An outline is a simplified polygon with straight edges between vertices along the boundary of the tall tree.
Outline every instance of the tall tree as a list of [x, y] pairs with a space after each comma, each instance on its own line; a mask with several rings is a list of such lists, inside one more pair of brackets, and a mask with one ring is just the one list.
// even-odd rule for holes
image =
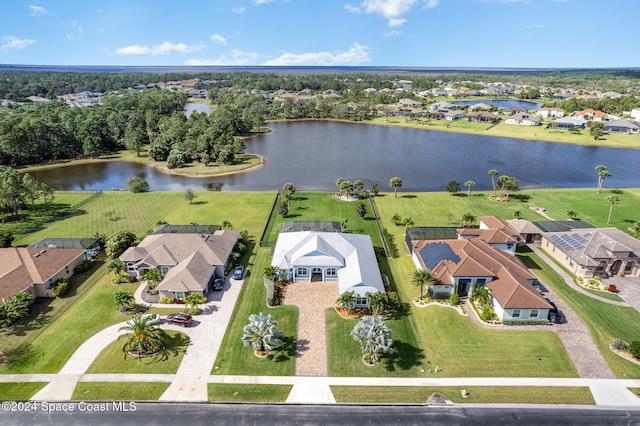
[[243, 335], [241, 339], [244, 345], [252, 347], [255, 352], [262, 354], [267, 353], [276, 347], [282, 344], [282, 331], [277, 330], [277, 322], [272, 315], [261, 312], [258, 314], [251, 314], [249, 317], [249, 323], [243, 327]]
[[137, 238], [133, 232], [126, 230], [122, 230], [110, 236], [106, 242], [106, 246], [105, 250], [106, 254], [112, 258], [116, 258], [120, 256], [126, 249], [132, 246], [137, 243]]
[[381, 316], [364, 316], [356, 325], [351, 332], [352, 337], [360, 344], [361, 350], [366, 356], [371, 363], [376, 364], [379, 362], [381, 354], [393, 352], [392, 344], [393, 346], [392, 332], [389, 330]]
[[184, 192], [183, 194], [183, 198], [187, 200], [191, 205], [196, 197], [196, 195], [195, 193], [191, 188], [187, 188]]
[[362, 180], [355, 180], [353, 183], [353, 187], [359, 197], [361, 191], [364, 189], [364, 184]]
[[451, 195], [453, 195], [460, 191], [460, 183], [454, 180], [450, 180], [447, 184], [445, 188], [450, 194]]
[[607, 224], [611, 223], [610, 222], [611, 217], [613, 208], [620, 200], [620, 199], [618, 196], [614, 195], [611, 196], [606, 199], [609, 201], [610, 205], [609, 213], [608, 215]]
[[610, 177], [611, 175], [606, 166], [602, 165], [599, 165], [595, 167], [595, 168], [598, 173], [598, 186], [597, 184], [598, 193], [601, 193], [601, 188], [602, 190], [603, 183], [606, 177]]
[[40, 195], [41, 188], [40, 184], [33, 176], [27, 173], [22, 176], [22, 182], [25, 195], [30, 199], [33, 211], [36, 211], [35, 201]]
[[471, 192], [471, 188], [477, 184], [473, 181], [467, 181], [463, 184], [468, 188], [467, 195], [470, 196]]
[[397, 197], [397, 189], [401, 187], [402, 187], [403, 182], [401, 178], [397, 177], [394, 177], [390, 179], [390, 187], [394, 188], [394, 197], [398, 198]]
[[420, 294], [419, 299], [420, 301], [424, 300], [424, 290], [428, 287], [432, 286], [435, 282], [435, 278], [431, 273], [430, 269], [416, 269], [412, 274], [411, 282], [419, 288]]
[[499, 173], [498, 170], [494, 169], [492, 169], [488, 171], [488, 174], [491, 176], [492, 186], [494, 193], [494, 197], [496, 196], [496, 192], [495, 175], [496, 177]]
[[124, 289], [120, 289], [114, 293], [113, 298], [114, 303], [118, 308], [120, 310], [131, 307], [135, 303], [135, 299], [132, 293], [128, 290]]

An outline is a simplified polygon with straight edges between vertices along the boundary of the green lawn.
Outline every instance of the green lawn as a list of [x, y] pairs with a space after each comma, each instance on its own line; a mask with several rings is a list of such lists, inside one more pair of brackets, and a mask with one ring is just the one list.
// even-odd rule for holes
[[76, 386], [71, 400], [98, 401], [157, 401], [168, 387], [170, 383], [159, 383], [117, 382], [79, 382]]
[[48, 383], [36, 382], [19, 382], [17, 383], [0, 383], [0, 400], [5, 401], [9, 400], [16, 401], [24, 401], [28, 400], [44, 387]]
[[101, 374], [99, 373], [112, 374], [175, 374], [178, 369], [189, 344], [189, 339], [185, 334], [174, 331], [166, 331], [170, 338], [166, 346], [167, 352], [164, 356], [158, 356], [143, 358], [137, 358], [130, 356], [124, 357], [122, 350], [122, 346], [125, 342], [125, 338], [117, 340], [108, 345], [96, 358], [87, 371], [87, 374]]
[[[181, 193], [155, 192], [144, 194], [135, 194], [124, 192], [107, 192], [82, 207], [82, 213], [49, 223], [47, 228], [21, 238], [14, 245], [29, 244], [44, 236], [67, 237], [87, 237], [99, 232], [109, 234], [122, 229], [130, 229], [140, 237], [151, 231], [160, 219], [176, 224], [185, 223], [219, 224], [228, 219], [236, 229], [246, 229], [251, 240], [258, 238], [266, 221], [273, 197], [273, 193], [236, 193], [198, 192], [198, 197], [192, 205], [183, 199]], [[0, 373], [53, 373], [58, 371], [80, 345], [89, 337], [110, 325], [127, 320], [127, 316], [118, 313], [112, 301], [114, 292], [122, 287], [134, 292], [137, 284], [114, 286], [108, 280], [103, 259], [89, 272], [72, 277], [70, 293], [63, 299], [40, 299], [36, 305], [36, 311], [17, 326], [1, 331], [0, 349], [9, 357], [7, 364], [0, 366]], [[119, 220], [111, 222], [102, 214], [106, 211], [114, 211]], [[87, 198], [89, 194], [77, 194], [71, 205]]]
[[[265, 296], [266, 290], [263, 283], [262, 271], [269, 263], [271, 259], [271, 250], [266, 248], [259, 248], [255, 257], [250, 260], [246, 279], [232, 315], [211, 374], [248, 375], [293, 375], [295, 370], [295, 353], [298, 313], [297, 308], [290, 306], [282, 306], [275, 308], [267, 308]], [[267, 358], [259, 358], [254, 355], [251, 348], [243, 346], [241, 340], [243, 327], [247, 324], [249, 315], [265, 312], [274, 316], [278, 323], [278, 329], [284, 331], [283, 346], [275, 350]]]
[[624, 148], [640, 148], [640, 137], [636, 135], [606, 135], [597, 141], [591, 136], [588, 129], [582, 130], [580, 134], [576, 134], [566, 131], [550, 131], [545, 129], [546, 123], [540, 126], [527, 126], [507, 124], [503, 121], [492, 127], [490, 123], [479, 123], [469, 122], [464, 118], [456, 121], [438, 120], [431, 120], [428, 125], [418, 124], [416, 120], [406, 121], [405, 117], [388, 117], [377, 117], [372, 120], [363, 122], [377, 125], [414, 128], [435, 131], [441, 131], [520, 139], [575, 144], [591, 146], [598, 146]]
[[596, 405], [593, 397], [588, 387], [546, 387], [524, 386], [500, 387], [484, 387], [480, 386], [463, 388], [469, 393], [467, 398], [462, 397], [462, 387], [443, 387], [375, 386], [330, 386], [337, 403], [367, 403], [378, 404], [405, 403], [424, 404], [434, 391], [443, 394], [454, 403], [481, 403], [498, 404], [502, 403], [517, 404], [560, 404], [583, 405]]
[[293, 385], [259, 385], [237, 384], [208, 384], [208, 400], [211, 402], [234, 402], [257, 403], [285, 403]]
[[577, 313], [585, 322], [588, 326], [595, 343], [606, 362], [618, 378], [640, 378], [640, 366], [626, 360], [613, 353], [609, 348], [610, 343], [615, 339], [621, 339], [629, 342], [637, 339], [640, 328], [640, 312], [630, 307], [621, 307], [603, 302], [582, 294], [568, 286], [561, 277], [556, 274], [546, 263], [530, 250], [521, 250], [518, 254], [532, 271], [537, 275]]

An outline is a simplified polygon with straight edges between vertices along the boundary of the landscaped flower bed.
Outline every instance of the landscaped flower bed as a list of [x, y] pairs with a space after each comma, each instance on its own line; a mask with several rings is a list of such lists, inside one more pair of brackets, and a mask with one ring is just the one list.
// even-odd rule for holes
[[593, 278], [585, 279], [578, 277], [576, 279], [577, 284], [587, 289], [608, 292], [608, 286], [602, 283], [601, 279], [598, 275]]

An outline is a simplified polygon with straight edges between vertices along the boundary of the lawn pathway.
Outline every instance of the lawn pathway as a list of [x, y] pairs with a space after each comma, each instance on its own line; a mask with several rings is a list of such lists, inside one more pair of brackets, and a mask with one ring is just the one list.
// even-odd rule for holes
[[338, 296], [338, 284], [334, 282], [299, 282], [289, 284], [286, 291], [285, 304], [297, 306], [299, 310], [298, 331], [296, 349], [296, 376], [327, 376], [328, 372], [327, 363], [327, 344], [325, 310], [334, 306]]

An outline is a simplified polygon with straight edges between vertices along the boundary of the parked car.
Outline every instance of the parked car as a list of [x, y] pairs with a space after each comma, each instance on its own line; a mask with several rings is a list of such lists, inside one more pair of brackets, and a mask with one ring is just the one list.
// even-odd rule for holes
[[244, 271], [244, 267], [241, 265], [239, 265], [235, 267], [233, 271], [233, 278], [237, 280], [243, 279], [242, 278]]
[[216, 278], [213, 283], [213, 290], [216, 291], [220, 291], [224, 289], [224, 283], [223, 279], [219, 278]]
[[557, 305], [549, 299], [545, 297], [545, 299], [552, 307], [552, 309], [550, 309], [548, 318], [550, 322], [558, 324], [562, 322], [564, 317], [562, 313], [558, 310]]
[[[159, 324], [160, 322], [160, 316], [157, 314], [143, 314], [145, 315], [141, 315], [141, 316], [147, 323], [154, 324]], [[129, 321], [129, 324], [133, 325], [133, 319]]]
[[167, 315], [166, 319], [168, 323], [178, 324], [183, 326], [185, 327], [190, 325], [192, 321], [192, 316], [184, 313], [173, 313], [168, 315]]

